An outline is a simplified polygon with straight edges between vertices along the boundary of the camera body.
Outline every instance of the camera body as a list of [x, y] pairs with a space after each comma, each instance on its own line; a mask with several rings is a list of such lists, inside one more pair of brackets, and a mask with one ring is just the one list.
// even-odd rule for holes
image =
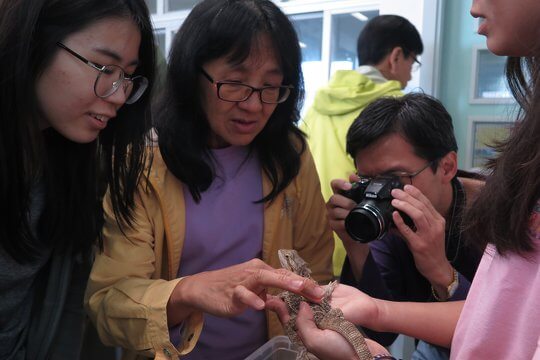
[[[392, 213], [395, 209], [391, 204], [392, 197], [391, 192], [394, 188], [403, 189], [403, 185], [398, 176], [386, 176], [382, 175], [372, 179], [368, 179], [364, 178], [359, 181], [352, 184], [352, 188], [340, 193], [358, 203], [350, 212], [345, 220], [345, 229], [352, 239], [363, 243], [367, 243], [382, 238], [387, 232], [390, 227], [394, 226], [392, 219]], [[414, 223], [410, 217], [404, 213], [400, 211], [400, 214], [406, 224], [414, 229]]]

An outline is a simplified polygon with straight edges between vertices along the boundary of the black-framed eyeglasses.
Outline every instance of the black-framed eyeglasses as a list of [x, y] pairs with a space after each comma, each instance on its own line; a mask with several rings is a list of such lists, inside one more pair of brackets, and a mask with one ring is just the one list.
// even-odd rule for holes
[[[437, 163], [438, 159], [436, 159], [427, 163], [427, 164], [417, 171], [410, 173], [407, 172], [397, 171], [390, 172], [383, 175], [388, 175], [397, 177], [399, 178], [401, 183], [405, 185], [407, 184], [411, 184], [412, 185], [413, 178], [423, 172], [423, 171]], [[359, 174], [358, 175], [361, 179], [372, 180], [374, 177], [367, 176]]]
[[203, 76], [215, 86], [218, 98], [224, 101], [233, 102], [242, 102], [248, 100], [251, 95], [255, 92], [259, 92], [260, 102], [268, 104], [277, 104], [286, 101], [290, 93], [293, 86], [289, 85], [275, 86], [265, 86], [258, 88], [242, 83], [229, 81], [215, 81], [206, 71], [201, 68], [200, 70]]
[[132, 104], [140, 98], [148, 87], [148, 79], [143, 76], [133, 76], [126, 74], [124, 70], [119, 66], [115, 65], [101, 65], [90, 61], [81, 55], [59, 42], [56, 45], [65, 50], [78, 59], [99, 72], [94, 83], [94, 92], [97, 97], [102, 98], [107, 98], [113, 94], [122, 86], [123, 89], [126, 96], [125, 104]]

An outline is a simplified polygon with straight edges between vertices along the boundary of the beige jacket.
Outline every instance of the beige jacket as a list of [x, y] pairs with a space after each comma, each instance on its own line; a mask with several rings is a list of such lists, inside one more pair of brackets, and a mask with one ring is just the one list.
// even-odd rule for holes
[[[185, 233], [185, 211], [183, 188], [181, 183], [167, 168], [156, 147], [151, 173], [146, 182], [140, 185], [136, 198], [135, 223], [134, 229], [124, 229], [125, 237], [117, 225], [112, 212], [109, 195], [104, 202], [106, 221], [104, 232], [104, 252], [97, 255], [90, 277], [85, 297], [85, 306], [103, 342], [136, 351], [139, 355], [129, 351], [123, 358], [130, 359], [152, 357], [159, 359], [176, 358], [191, 351], [195, 345], [202, 328], [202, 313], [196, 313], [185, 321], [181, 335], [181, 343], [177, 349], [170, 341], [167, 321], [166, 306], [171, 293], [179, 281], [176, 277], [179, 268]], [[319, 182], [311, 154], [308, 149], [303, 153], [300, 173], [291, 183], [273, 202], [265, 204], [262, 252], [264, 261], [274, 267], [280, 267], [277, 250], [281, 248], [294, 248], [310, 265], [315, 279], [321, 283], [329, 281], [332, 276], [331, 262], [334, 243], [327, 219]], [[267, 312], [269, 338], [279, 334], [282, 330], [276, 315]], [[263, 171], [263, 194], [269, 193], [271, 185]]]

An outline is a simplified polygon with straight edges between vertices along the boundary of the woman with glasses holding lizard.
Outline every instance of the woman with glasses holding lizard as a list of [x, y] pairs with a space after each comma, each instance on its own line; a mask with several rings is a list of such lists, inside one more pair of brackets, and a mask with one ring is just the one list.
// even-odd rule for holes
[[[166, 87], [157, 111], [157, 139], [152, 170], [139, 189], [135, 212], [136, 230], [120, 230], [112, 210], [108, 209], [105, 230], [105, 251], [96, 258], [87, 293], [87, 305], [102, 337], [106, 341], [156, 358], [182, 355], [182, 359], [243, 359], [282, 330], [276, 318], [263, 311], [267, 292], [262, 285], [248, 293], [244, 287], [251, 283], [253, 275], [262, 282], [273, 286], [293, 275], [273, 268], [279, 267], [278, 248], [296, 249], [309, 264], [317, 281], [331, 280], [332, 236], [326, 218], [324, 204], [314, 164], [302, 134], [296, 126], [303, 92], [300, 50], [294, 28], [286, 16], [269, 0], [205, 0], [195, 7], [176, 35], [170, 56]], [[302, 281], [294, 290], [298, 291], [308, 285], [303, 293], [314, 300], [320, 297], [319, 288]], [[206, 319], [200, 334], [202, 312]]]

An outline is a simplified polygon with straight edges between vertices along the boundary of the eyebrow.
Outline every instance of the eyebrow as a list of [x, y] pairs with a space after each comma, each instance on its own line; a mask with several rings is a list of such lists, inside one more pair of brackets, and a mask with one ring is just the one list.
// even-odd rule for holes
[[400, 172], [409, 173], [409, 171], [402, 169], [404, 168], [397, 167], [393, 167], [381, 173], [373, 175], [368, 175], [364, 173], [357, 172], [357, 175], [365, 177], [375, 177], [383, 175], [390, 174], [396, 172]]
[[[104, 55], [118, 62], [120, 62], [123, 60], [121, 56], [115, 52], [111, 50], [103, 48], [93, 48], [94, 51]], [[139, 60], [137, 59], [128, 63], [128, 66], [136, 66], [139, 64]]]

